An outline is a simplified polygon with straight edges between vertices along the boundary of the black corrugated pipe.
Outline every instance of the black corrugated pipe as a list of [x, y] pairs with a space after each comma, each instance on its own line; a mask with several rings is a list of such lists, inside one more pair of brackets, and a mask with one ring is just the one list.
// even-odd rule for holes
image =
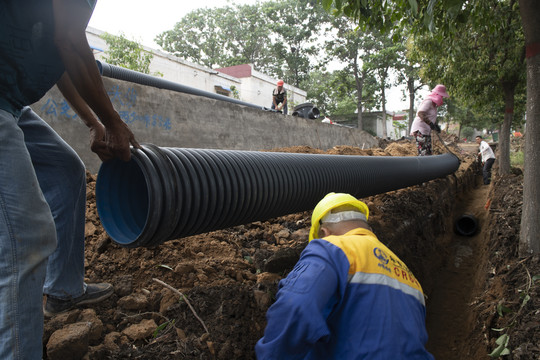
[[455, 222], [455, 231], [458, 235], [467, 236], [474, 236], [478, 229], [478, 222], [475, 216], [470, 214], [464, 214], [459, 217]]
[[200, 96], [233, 103], [258, 109], [268, 111], [273, 111], [273, 110], [225, 96], [209, 92], [204, 91], [177, 83], [143, 73], [108, 64], [99, 60], [96, 60], [100, 72], [102, 76], [108, 77], [154, 87], [164, 89]]
[[316, 119], [319, 117], [320, 113], [319, 109], [315, 107], [312, 103], [304, 103], [294, 107], [293, 111], [292, 116], [296, 116], [304, 118], [312, 119]]
[[399, 189], [448, 175], [456, 171], [459, 166], [459, 159], [451, 154], [420, 157], [384, 157], [217, 150], [159, 147], [152, 145], [143, 145], [141, 150], [132, 149], [132, 159], [128, 162], [113, 160], [103, 163], [98, 174], [96, 189], [97, 208], [103, 226], [114, 241], [125, 247], [154, 246], [169, 240], [303, 211], [310, 210], [329, 192], [346, 192], [360, 198]]

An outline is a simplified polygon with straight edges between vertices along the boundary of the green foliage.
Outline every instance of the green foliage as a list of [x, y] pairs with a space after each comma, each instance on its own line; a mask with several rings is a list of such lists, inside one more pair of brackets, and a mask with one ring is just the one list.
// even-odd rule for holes
[[229, 17], [234, 16], [234, 10], [229, 7], [212, 9], [204, 8], [194, 10], [186, 15], [176, 24], [172, 30], [166, 31], [158, 35], [155, 40], [163, 49], [177, 56], [185, 59], [205, 66], [211, 68], [215, 66], [224, 64], [227, 57], [225, 50], [226, 28], [222, 25], [227, 22]]
[[343, 14], [357, 21], [362, 29], [377, 29], [383, 32], [388, 32], [396, 28], [412, 29], [417, 32], [433, 32], [437, 31], [445, 33], [455, 31], [466, 19], [461, 10], [468, 0], [448, 0], [444, 1], [430, 0], [318, 0], [326, 10], [331, 11], [339, 15]]
[[129, 40], [122, 33], [119, 37], [111, 34], [105, 33], [101, 37], [105, 40], [109, 48], [106, 54], [105, 58], [109, 64], [123, 67], [124, 68], [140, 72], [148, 75], [150, 72], [149, 66], [153, 56], [143, 50], [142, 45], [135, 41]]
[[174, 327], [175, 321], [176, 320], [171, 320], [173, 321], [167, 321], [161, 324], [155, 329], [153, 333], [153, 337], [154, 339], [158, 337], [161, 333], [165, 333], [166, 332], [170, 329]]
[[503, 355], [508, 355], [510, 354], [510, 350], [508, 348], [509, 337], [507, 334], [503, 334], [496, 340], [496, 344], [499, 345], [488, 355], [493, 358], [497, 358]]
[[[423, 34], [415, 37], [415, 59], [423, 59], [421, 76], [431, 84], [440, 83], [448, 84], [452, 98], [460, 103], [462, 107], [468, 109], [476, 114], [477, 119], [490, 119], [491, 124], [499, 124], [503, 121], [505, 108], [512, 106], [517, 124], [523, 119], [525, 86], [524, 40], [519, 15], [514, 1], [478, 0], [477, 5], [481, 3], [486, 6], [464, 5], [460, 13], [468, 19], [460, 24], [459, 33], [442, 39], [440, 34]], [[513, 99], [504, 95], [509, 91], [515, 93]], [[509, 99], [516, 100], [514, 104], [508, 103]]]
[[468, 127], [463, 127], [461, 131], [462, 136], [468, 139], [469, 139], [473, 136], [474, 132], [474, 130], [473, 128], [466, 126]]
[[273, 62], [268, 64], [267, 70], [288, 82], [297, 86], [305, 80], [313, 68], [312, 59], [319, 51], [317, 42], [324, 32], [324, 25], [329, 16], [322, 7], [317, 5], [315, 1], [305, 0], [284, 0], [280, 1], [268, 1], [261, 4], [261, 8], [266, 18], [271, 19], [268, 23], [269, 32], [267, 36], [266, 44], [273, 55]]
[[307, 101], [314, 103], [319, 109], [321, 113], [331, 117], [338, 114], [353, 114], [356, 108], [356, 98], [354, 82], [353, 78], [343, 71], [335, 71], [330, 73], [319, 71], [313, 71], [308, 79], [303, 82], [302, 86], [307, 89]]
[[515, 152], [511, 152], [510, 155], [510, 162], [511, 166], [518, 167], [523, 167], [524, 163], [524, 154], [522, 151], [519, 151]]
[[502, 317], [506, 314], [511, 312], [513, 311], [509, 308], [505, 306], [501, 303], [500, 302], [497, 306], [497, 314], [501, 317]]
[[321, 21], [329, 15], [320, 7], [307, 0], [283, 0], [281, 1], [269, 1], [252, 5], [234, 5], [218, 8], [205, 8], [194, 10], [182, 18], [171, 30], [163, 32], [156, 37], [156, 41], [163, 49], [189, 61], [211, 68], [231, 66], [248, 63], [253, 64], [256, 69], [269, 75], [283, 79], [287, 83], [297, 86], [306, 79], [313, 66], [311, 58], [318, 52], [315, 43], [320, 36]]
[[391, 72], [401, 68], [401, 62], [405, 54], [405, 48], [402, 42], [394, 43], [392, 34], [384, 34], [378, 31], [363, 31], [357, 27], [355, 23], [346, 17], [336, 17], [331, 20], [331, 28], [338, 36], [326, 41], [325, 46], [329, 59], [340, 61], [344, 66], [341, 72], [352, 79], [348, 93], [354, 100], [356, 108], [348, 114], [359, 113], [377, 106], [385, 107], [386, 98], [383, 100], [383, 94], [392, 84], [388, 81]]
[[453, 100], [462, 108], [475, 114], [475, 118], [481, 122], [473, 125], [479, 128], [490, 118], [488, 125], [503, 123], [505, 108], [509, 105], [504, 103], [505, 90], [515, 89], [514, 123], [518, 125], [524, 120], [525, 102], [524, 38], [518, 8], [518, 0], [478, 0], [474, 1], [458, 0], [439, 1], [431, 0], [319, 0], [325, 9], [338, 15], [345, 15], [353, 19], [362, 30], [375, 29], [391, 34], [393, 38], [398, 38], [400, 33], [395, 30], [402, 30], [415, 36], [408, 40], [408, 64], [403, 65], [405, 69], [420, 71], [421, 81], [432, 86], [438, 83], [447, 84]]
[[239, 91], [236, 86], [233, 85], [229, 88], [231, 88], [231, 93], [232, 91], [233, 98], [238, 99], [240, 99], [240, 96]]
[[523, 265], [527, 274], [529, 281], [525, 289], [518, 289], [520, 300], [520, 307], [516, 312], [506, 306], [505, 307], [501, 301], [497, 306], [496, 311], [500, 318], [508, 314], [513, 314], [513, 316], [506, 327], [502, 328], [492, 328], [493, 331], [500, 332], [505, 332], [496, 339], [496, 348], [488, 355], [494, 359], [504, 355], [508, 355], [511, 353], [508, 346], [510, 338], [508, 334], [509, 330], [513, 327], [521, 312], [531, 299], [530, 292], [531, 287], [536, 286], [535, 282], [540, 279], [540, 275], [530, 276], [529, 270]]

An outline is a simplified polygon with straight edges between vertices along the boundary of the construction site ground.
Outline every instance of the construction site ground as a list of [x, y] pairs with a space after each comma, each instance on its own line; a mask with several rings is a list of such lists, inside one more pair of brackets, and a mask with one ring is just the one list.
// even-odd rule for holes
[[[255, 359], [254, 345], [264, 332], [266, 311], [274, 300], [278, 282], [292, 269], [307, 241], [311, 212], [305, 212], [170, 241], [157, 247], [128, 249], [115, 244], [102, 228], [96, 209], [94, 189], [96, 176], [88, 173], [86, 241], [86, 282], [111, 282], [115, 289], [114, 295], [98, 305], [73, 310], [45, 320], [44, 359]], [[534, 281], [540, 273], [540, 256], [517, 257], [521, 217], [523, 177], [520, 168], [512, 168], [512, 175], [499, 176], [496, 162], [491, 185], [483, 186], [476, 145], [459, 143], [453, 136], [443, 136], [448, 148], [460, 157], [461, 165], [455, 174], [403, 189], [362, 199], [370, 206], [370, 222], [376, 235], [407, 263], [425, 289], [427, 310], [428, 348], [436, 358], [445, 360], [484, 359], [497, 347], [496, 340], [504, 334], [508, 335], [506, 346], [510, 354], [501, 356], [505, 359], [540, 359], [540, 281]], [[355, 147], [339, 147], [326, 151], [301, 146], [273, 151], [375, 156], [417, 156], [412, 140], [395, 141], [381, 141], [380, 148], [363, 150]], [[478, 231], [472, 236], [460, 236], [454, 230], [455, 220], [463, 214], [473, 215], [478, 220]], [[449, 151], [435, 138], [435, 154]]]

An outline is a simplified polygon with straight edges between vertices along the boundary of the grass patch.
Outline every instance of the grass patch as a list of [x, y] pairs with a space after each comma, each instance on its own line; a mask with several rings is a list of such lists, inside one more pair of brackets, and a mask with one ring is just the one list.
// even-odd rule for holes
[[510, 160], [511, 166], [518, 167], [523, 167], [524, 163], [524, 154], [522, 151], [518, 151], [516, 152], [510, 152]]

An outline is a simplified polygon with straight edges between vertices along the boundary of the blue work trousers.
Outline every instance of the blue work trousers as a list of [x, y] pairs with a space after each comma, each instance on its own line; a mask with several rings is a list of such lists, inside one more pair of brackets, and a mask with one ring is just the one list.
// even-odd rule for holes
[[0, 109], [0, 359], [42, 359], [43, 313], [43, 294], [65, 299], [80, 296], [85, 292], [84, 275], [84, 237], [86, 194], [86, 179], [84, 165], [72, 148], [46, 123], [26, 106], [19, 118]]

